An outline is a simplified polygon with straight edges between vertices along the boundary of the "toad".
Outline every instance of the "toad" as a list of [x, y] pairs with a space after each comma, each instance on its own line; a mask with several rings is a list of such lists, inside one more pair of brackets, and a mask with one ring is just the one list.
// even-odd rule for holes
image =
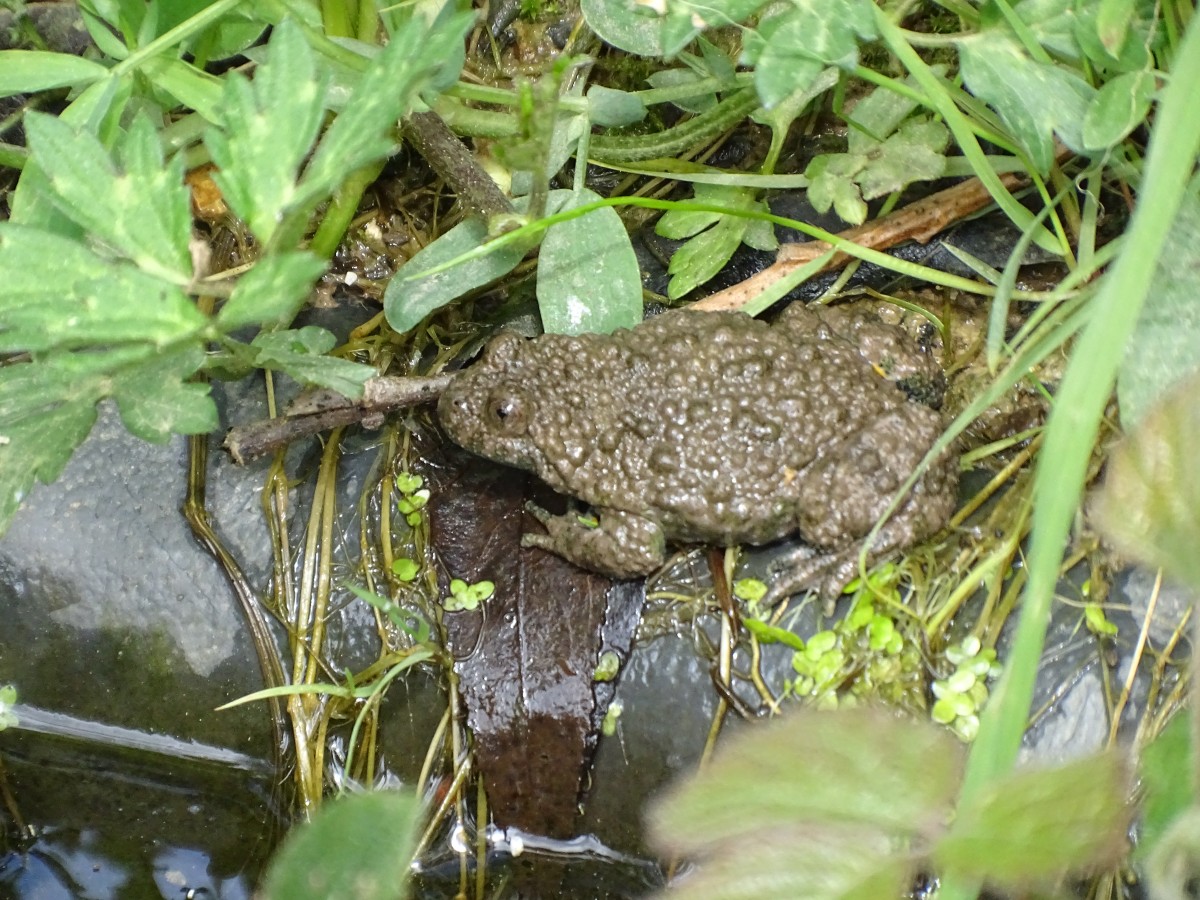
[[[619, 579], [647, 574], [663, 565], [666, 543], [763, 544], [797, 533], [807, 544], [772, 588], [771, 600], [811, 587], [833, 597], [855, 576], [861, 542], [942, 431], [941, 415], [909, 394], [928, 401], [944, 381], [940, 368], [902, 329], [855, 310], [792, 305], [773, 326], [740, 313], [673, 310], [609, 335], [545, 335], [530, 340], [502, 332], [488, 345], [480, 361], [455, 377], [439, 401], [439, 419], [453, 441], [482, 456], [533, 472], [554, 489], [589, 504], [596, 519], [535, 511], [548, 533], [525, 535], [524, 544], [546, 548], [581, 566]], [[880, 532], [867, 556], [873, 561], [939, 531], [953, 511], [958, 461], [947, 452], [924, 473]]]

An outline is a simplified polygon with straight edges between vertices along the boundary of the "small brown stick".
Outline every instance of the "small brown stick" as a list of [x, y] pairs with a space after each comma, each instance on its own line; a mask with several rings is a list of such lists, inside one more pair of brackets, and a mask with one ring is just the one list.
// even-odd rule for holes
[[323, 389], [303, 393], [281, 417], [233, 427], [228, 432], [223, 445], [236, 464], [242, 464], [271, 452], [295, 440], [343, 425], [361, 423], [369, 427], [379, 427], [383, 414], [395, 409], [417, 405], [437, 399], [450, 383], [454, 375], [440, 375], [429, 377], [399, 377], [379, 376], [368, 380], [364, 386], [364, 396], [358, 400], [351, 400], [331, 391]]
[[[925, 243], [952, 224], [990, 203], [992, 197], [978, 178], [972, 178], [908, 205], [884, 217], [839, 233], [837, 237], [868, 249], [883, 250], [909, 240]], [[769, 287], [797, 269], [829, 251], [831, 246], [823, 241], [814, 241], [782, 244], [774, 263], [743, 281], [694, 303], [690, 308], [705, 311], [739, 310], [759, 296]], [[822, 270], [840, 269], [853, 257], [839, 251]], [[1007, 189], [1025, 181], [1020, 173], [1007, 173], [999, 177]]]

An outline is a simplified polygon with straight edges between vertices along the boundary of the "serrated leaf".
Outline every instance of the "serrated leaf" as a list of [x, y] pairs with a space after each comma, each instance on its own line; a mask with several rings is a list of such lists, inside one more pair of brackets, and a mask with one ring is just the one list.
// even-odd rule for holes
[[330, 194], [354, 170], [388, 155], [397, 141], [392, 133], [399, 119], [411, 112], [419, 92], [427, 87], [431, 78], [461, 45], [463, 36], [474, 20], [471, 14], [460, 13], [447, 17], [428, 28], [419, 16], [411, 19], [393, 35], [387, 46], [372, 60], [342, 111], [323, 137], [303, 177], [300, 190], [310, 199]]
[[901, 190], [910, 183], [938, 179], [944, 174], [946, 163], [944, 152], [949, 136], [947, 129], [940, 123], [928, 120], [910, 120], [902, 125], [900, 129], [870, 153], [867, 164], [855, 179], [860, 186], [863, 199], [869, 200]]
[[1147, 70], [1122, 74], [1104, 84], [1088, 106], [1082, 128], [1082, 139], [1085, 146], [1096, 153], [1117, 145], [1146, 119], [1156, 88], [1155, 76]]
[[328, 73], [317, 71], [313, 56], [296, 23], [286, 19], [272, 33], [267, 62], [258, 68], [253, 84], [236, 72], [227, 74], [222, 108], [223, 130], [211, 129], [205, 134], [205, 143], [220, 171], [213, 176], [230, 208], [243, 219], [257, 239], [265, 245], [296, 200], [296, 179], [301, 164], [308, 154], [319, 130], [326, 102]]
[[814, 158], [806, 169], [805, 176], [809, 179], [808, 200], [818, 212], [823, 213], [834, 207], [838, 215], [847, 223], [857, 225], [865, 221], [867, 209], [861, 198], [861, 193], [854, 179], [866, 164], [865, 158], [859, 155], [841, 154], [824, 154]]
[[205, 361], [205, 352], [198, 343], [171, 354], [155, 357], [128, 371], [119, 373], [113, 380], [112, 393], [118, 405], [123, 422], [131, 433], [147, 441], [157, 443], [165, 442], [172, 433], [191, 434], [205, 433], [216, 429], [219, 424], [218, 413], [206, 382], [188, 382]]
[[19, 93], [32, 93], [61, 87], [86, 85], [108, 76], [109, 72], [107, 68], [93, 61], [69, 54], [40, 51], [6, 50], [0, 53], [0, 96], [9, 96]]
[[408, 792], [381, 791], [348, 796], [327, 802], [311, 822], [295, 827], [272, 860], [263, 885], [263, 900], [323, 900], [340, 897], [362, 900], [393, 900], [401, 894], [409, 873], [420, 813], [420, 803]]
[[80, 376], [47, 363], [13, 363], [0, 369], [0, 536], [4, 533], [35, 479], [47, 484], [58, 477], [77, 446], [86, 438], [96, 418], [95, 404], [103, 394], [98, 379]]
[[948, 733], [928, 723], [910, 721], [880, 710], [863, 709], [826, 714], [811, 712], [794, 713], [767, 725], [751, 728], [720, 747], [708, 767], [698, 775], [677, 786], [650, 812], [650, 827], [658, 845], [686, 855], [702, 855], [727, 842], [805, 826], [818, 836], [825, 828], [862, 828], [894, 835], [915, 835], [937, 830], [946, 819], [959, 785], [963, 751]]
[[[544, 329], [548, 332], [572, 334], [587, 333], [608, 333], [620, 327], [631, 327], [641, 321], [643, 316], [640, 268], [628, 234], [618, 214], [611, 208], [599, 208], [577, 218], [555, 224], [548, 229], [540, 249], [536, 291]], [[564, 210], [600, 200], [600, 196], [586, 189], [565, 198]]]
[[377, 374], [374, 368], [324, 354], [334, 347], [336, 340], [330, 332], [316, 326], [306, 326], [300, 329], [260, 333], [250, 344], [256, 350], [255, 365], [282, 371], [301, 383], [326, 387], [350, 398], [361, 398], [365, 381]]
[[1185, 195], [1160, 253], [1150, 289], [1125, 353], [1118, 375], [1117, 389], [1123, 423], [1127, 427], [1133, 427], [1154, 403], [1166, 394], [1170, 385], [1200, 366], [1200, 304], [1195, 303], [1200, 290], [1200, 200], [1190, 193]]
[[406, 332], [421, 322], [426, 316], [457, 298], [506, 275], [524, 258], [528, 246], [508, 245], [486, 255], [429, 276], [422, 274], [481, 246], [488, 237], [486, 223], [474, 217], [459, 224], [418, 252], [403, 265], [388, 284], [384, 296], [384, 310], [389, 325], [400, 334]]
[[[1082, 127], [1086, 111], [1095, 91], [1074, 72], [1052, 63], [1039, 62], [1030, 58], [1017, 40], [1004, 30], [993, 28], [959, 40], [960, 70], [966, 84], [973, 94], [993, 108], [1018, 142], [1027, 150], [1036, 169], [1043, 174], [1048, 173], [1054, 157], [1053, 137], [1056, 132], [1071, 149], [1084, 153]], [[1029, 102], [1035, 96], [1038, 102]]]
[[38, 229], [10, 224], [0, 224], [0, 268], [6, 275], [0, 282], [0, 352], [35, 352], [132, 342], [162, 345], [200, 331], [208, 322], [179, 288], [144, 273], [130, 265], [103, 259], [80, 243]]
[[274, 253], [259, 260], [249, 271], [240, 277], [230, 297], [218, 314], [218, 323], [228, 331], [253, 323], [264, 325], [290, 322], [310, 294], [313, 284], [326, 268], [325, 262], [309, 252]]
[[1130, 813], [1127, 801], [1129, 785], [1124, 763], [1116, 753], [1107, 753], [1044, 769], [1020, 771], [991, 784], [966, 807], [960, 807], [948, 833], [937, 843], [933, 859], [941, 867], [977, 877], [1009, 891], [1053, 880], [1070, 871], [1111, 863], [1124, 850]]
[[31, 112], [25, 119], [31, 148], [48, 181], [48, 200], [65, 215], [107, 245], [109, 249], [126, 258], [150, 274], [181, 285], [189, 283], [192, 263], [188, 252], [191, 219], [188, 195], [183, 183], [182, 159], [177, 157], [164, 166], [159, 138], [146, 116], [138, 116], [115, 148], [119, 167], [92, 133], [73, 129], [65, 120]]

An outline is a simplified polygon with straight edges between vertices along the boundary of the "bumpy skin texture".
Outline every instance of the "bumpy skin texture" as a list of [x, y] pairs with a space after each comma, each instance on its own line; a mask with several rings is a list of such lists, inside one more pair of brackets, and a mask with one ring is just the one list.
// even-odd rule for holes
[[[773, 327], [739, 313], [669, 312], [612, 335], [547, 335], [530, 340], [502, 333], [489, 345], [481, 361], [457, 376], [439, 403], [439, 419], [454, 441], [478, 454], [534, 472], [555, 489], [586, 502], [599, 514], [599, 528], [582, 525], [576, 516], [543, 517], [549, 534], [527, 536], [527, 543], [544, 546], [585, 567], [618, 577], [646, 574], [662, 563], [666, 541], [723, 545], [765, 543], [797, 532], [811, 546], [802, 575], [786, 584], [835, 591], [854, 575], [858, 545], [942, 430], [939, 414], [909, 397], [882, 373], [936, 383], [941, 371], [901, 330], [869, 317], [793, 305]], [[883, 530], [869, 554], [876, 558], [933, 534], [949, 519], [956, 492], [956, 462], [948, 454], [927, 472]]]

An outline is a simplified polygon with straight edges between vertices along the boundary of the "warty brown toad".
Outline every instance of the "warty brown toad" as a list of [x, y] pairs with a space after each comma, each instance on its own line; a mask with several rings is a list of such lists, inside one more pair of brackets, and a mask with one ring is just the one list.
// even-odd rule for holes
[[[526, 534], [524, 543], [550, 549], [581, 566], [616, 577], [643, 576], [663, 564], [666, 543], [762, 544], [796, 533], [809, 545], [797, 569], [771, 588], [773, 598], [810, 586], [833, 596], [855, 575], [860, 544], [942, 431], [940, 415], [910, 398], [900, 386], [941, 384], [940, 368], [903, 330], [861, 313], [793, 304], [773, 326], [740, 313], [671, 311], [610, 335], [545, 335], [531, 340], [502, 332], [488, 345], [481, 360], [456, 377], [439, 402], [439, 419], [453, 440], [477, 454], [536, 473], [554, 489], [591, 505], [598, 524], [583, 523], [577, 515], [541, 516], [548, 534]], [[932, 535], [948, 521], [956, 496], [957, 460], [945, 453], [922, 476], [881, 531], [869, 554], [873, 560]]]

